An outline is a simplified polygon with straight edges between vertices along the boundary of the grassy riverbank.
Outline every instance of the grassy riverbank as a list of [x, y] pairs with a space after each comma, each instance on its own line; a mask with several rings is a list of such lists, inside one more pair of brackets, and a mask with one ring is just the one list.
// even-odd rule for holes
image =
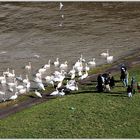
[[[95, 82], [89, 82], [88, 84], [80, 85], [80, 90], [70, 95], [62, 97], [52, 100], [43, 103], [10, 116], [0, 121], [0, 137], [3, 138], [140, 138], [140, 120], [139, 116], [140, 112], [140, 94], [136, 93], [131, 99], [126, 96], [126, 90], [120, 82], [116, 83], [116, 87], [109, 93], [96, 93], [95, 88]], [[140, 67], [138, 64], [137, 66], [129, 70], [131, 76], [135, 74], [137, 81], [140, 81], [140, 73], [139, 71]], [[119, 79], [119, 74], [115, 72], [115, 80]]]

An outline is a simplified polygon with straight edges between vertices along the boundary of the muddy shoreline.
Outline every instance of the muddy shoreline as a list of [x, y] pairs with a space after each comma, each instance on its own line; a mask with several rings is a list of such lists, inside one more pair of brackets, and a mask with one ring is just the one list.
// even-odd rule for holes
[[[44, 102], [49, 101], [52, 99], [58, 98], [56, 97], [49, 96], [46, 92], [46, 94], [43, 94], [43, 98], [33, 98], [33, 97], [27, 100], [23, 101], [22, 102], [11, 106], [0, 110], [0, 119], [4, 119], [6, 117], [15, 113], [31, 107], [34, 105], [36, 105]], [[124, 63], [127, 67], [129, 71], [129, 68], [136, 66], [134, 65], [139, 65], [140, 63], [140, 49], [138, 49], [134, 51], [128, 55], [119, 59], [115, 62], [113, 63], [111, 67], [107, 68], [108, 69], [101, 71], [104, 72], [109, 72], [109, 71], [113, 73], [119, 71], [120, 69], [119, 65], [123, 63], [123, 65]], [[97, 74], [89, 75], [88, 78], [78, 82], [80, 83], [78, 84], [85, 84], [89, 82], [90, 82], [97, 77], [98, 73]], [[66, 94], [65, 96], [67, 96]], [[131, 58], [128, 58], [129, 57]]]

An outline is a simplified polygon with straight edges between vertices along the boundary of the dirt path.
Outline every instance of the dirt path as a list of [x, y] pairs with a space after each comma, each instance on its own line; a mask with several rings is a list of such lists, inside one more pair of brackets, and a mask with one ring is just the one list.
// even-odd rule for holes
[[[49, 96], [45, 95], [43, 95], [43, 98], [31, 98], [27, 100], [17, 104], [15, 104], [9, 107], [4, 108], [0, 110], [0, 119], [2, 119], [10, 115], [20, 111], [24, 109], [28, 108], [34, 105], [36, 105], [43, 102], [49, 101], [51, 99], [55, 99], [56, 97]], [[118, 71], [120, 70], [119, 65], [123, 63], [124, 64], [126, 65], [128, 69], [135, 66], [135, 65], [140, 64], [140, 55], [139, 55], [140, 53], [137, 53], [137, 51], [130, 55], [133, 57], [127, 59], [125, 56], [123, 59], [120, 59], [112, 64], [112, 67], [107, 69], [104, 71], [102, 72], [109, 72], [109, 71], [113, 73]], [[90, 81], [91, 81], [96, 78], [98, 74], [93, 74], [95, 75], [90, 75], [88, 78], [78, 82], [81, 84], [85, 84]]]

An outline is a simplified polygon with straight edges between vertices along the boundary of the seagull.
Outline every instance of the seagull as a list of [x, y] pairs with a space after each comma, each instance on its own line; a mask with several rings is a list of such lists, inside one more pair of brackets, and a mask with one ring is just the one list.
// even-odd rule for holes
[[63, 14], [61, 15], [62, 19], [64, 19], [64, 15]]
[[60, 5], [59, 10], [61, 10], [63, 6], [63, 5], [60, 1]]

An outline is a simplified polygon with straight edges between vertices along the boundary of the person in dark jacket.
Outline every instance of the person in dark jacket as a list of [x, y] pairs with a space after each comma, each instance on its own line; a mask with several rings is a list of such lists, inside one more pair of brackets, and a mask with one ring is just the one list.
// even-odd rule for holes
[[97, 78], [97, 88], [98, 92], [103, 92], [103, 79], [101, 74], [99, 74]]
[[132, 87], [129, 85], [128, 84], [127, 91], [128, 97], [132, 97]]
[[135, 94], [136, 92], [136, 87], [137, 87], [135, 78], [133, 77], [132, 76], [131, 81], [132, 93]]

